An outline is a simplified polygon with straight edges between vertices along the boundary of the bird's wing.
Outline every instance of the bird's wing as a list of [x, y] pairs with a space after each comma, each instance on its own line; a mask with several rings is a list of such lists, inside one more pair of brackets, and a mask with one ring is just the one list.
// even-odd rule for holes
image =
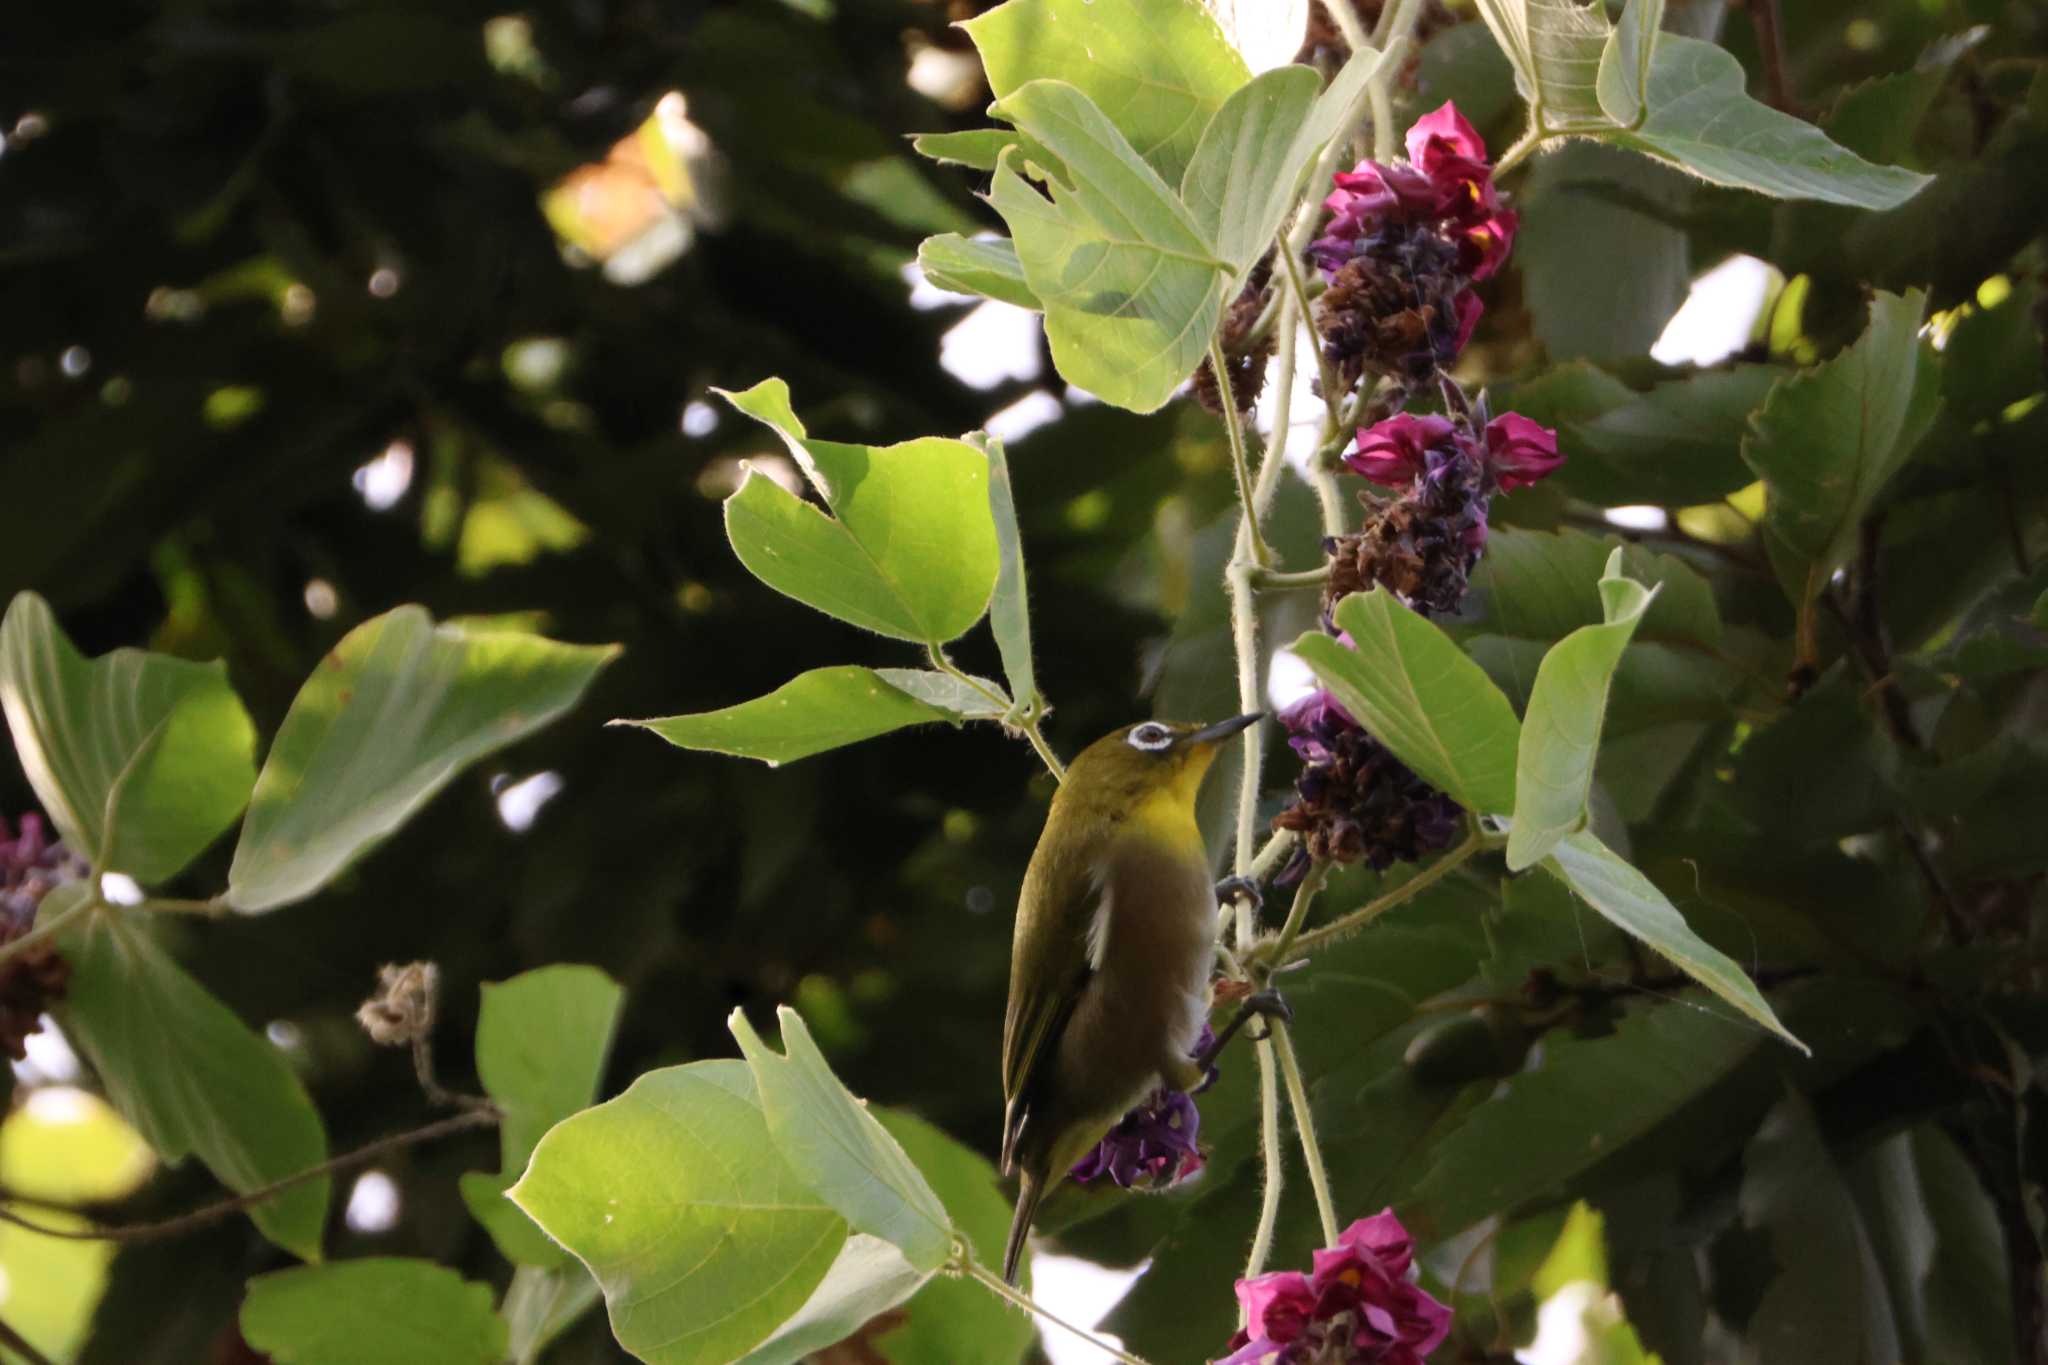
[[[1019, 924], [1013, 945], [1012, 975], [1004, 1038], [1003, 1079], [1006, 1108], [1003, 1160], [1007, 1169], [1027, 1114], [1025, 1100], [1034, 1078], [1054, 1049], [1085, 983], [1097, 964], [1112, 893], [1103, 847], [1093, 842], [1077, 848], [1063, 839], [1044, 840], [1028, 871], [1020, 900]], [[1026, 917], [1020, 907], [1030, 906], [1036, 912]]]

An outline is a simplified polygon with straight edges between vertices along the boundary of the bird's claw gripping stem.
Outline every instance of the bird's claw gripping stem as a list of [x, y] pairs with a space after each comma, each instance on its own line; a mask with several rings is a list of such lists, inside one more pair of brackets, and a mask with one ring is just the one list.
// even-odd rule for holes
[[[1230, 1021], [1215, 1037], [1212, 1043], [1194, 1058], [1196, 1065], [1207, 1070], [1232, 1038], [1255, 1016], [1278, 1019], [1291, 1024], [1293, 1017], [1292, 1010], [1278, 991], [1267, 987], [1245, 998]], [[1269, 1031], [1252, 1035], [1254, 1042], [1270, 1036]]]
[[1244, 876], [1229, 876], [1215, 883], [1215, 895], [1219, 906], [1230, 905], [1241, 897], [1248, 900], [1255, 912], [1263, 908], [1263, 897], [1257, 880]]

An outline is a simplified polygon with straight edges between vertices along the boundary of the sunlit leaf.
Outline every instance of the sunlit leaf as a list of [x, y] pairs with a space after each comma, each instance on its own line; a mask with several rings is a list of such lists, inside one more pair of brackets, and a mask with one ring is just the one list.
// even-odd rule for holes
[[[70, 922], [57, 939], [73, 971], [57, 1015], [67, 1036], [92, 1063], [109, 1099], [167, 1163], [196, 1154], [223, 1184], [246, 1194], [322, 1163], [328, 1153], [322, 1123], [303, 1086], [278, 1049], [252, 1030], [165, 954], [138, 913], [104, 906]], [[293, 1186], [250, 1209], [250, 1217], [271, 1241], [305, 1259], [318, 1260], [331, 1182], [323, 1176]], [[51, 893], [43, 912], [54, 915], [58, 895], [89, 895], [81, 883]]]
[[279, 1365], [398, 1365], [402, 1362], [441, 1365], [498, 1365], [505, 1357], [508, 1331], [494, 1310], [490, 1286], [465, 1280], [455, 1270], [423, 1260], [378, 1256], [286, 1270], [252, 1278], [240, 1315], [241, 1333], [247, 1342]]
[[491, 1233], [501, 1252], [516, 1264], [551, 1267], [566, 1263], [565, 1254], [504, 1198], [504, 1191], [523, 1173], [536, 1143], [549, 1128], [589, 1105], [595, 1099], [623, 999], [623, 989], [596, 967], [556, 965], [529, 971], [502, 983], [484, 983], [476, 1033], [476, 1069], [486, 1092], [504, 1112], [500, 1125], [501, 1163], [499, 1175], [465, 1172], [459, 1184], [466, 1204]]
[[1027, 283], [1013, 243], [1005, 239], [981, 240], [950, 233], [926, 238], [920, 245], [917, 262], [928, 283], [937, 288], [955, 293], [987, 297], [1035, 311], [1041, 306]]
[[[1008, 224], [1027, 283], [1043, 305], [1055, 365], [1064, 378], [1112, 403], [1140, 413], [1160, 408], [1202, 359], [1220, 314], [1229, 263], [1221, 261], [1172, 187], [1138, 156], [1117, 126], [1079, 90], [1064, 81], [1039, 79], [1010, 92], [994, 109], [1052, 151], [1064, 163], [1056, 169], [1030, 164], [1018, 149], [1006, 150], [992, 182], [991, 201]], [[1020, 173], [1027, 168], [1045, 177], [1048, 196], [1029, 186]]]
[[221, 664], [200, 664], [128, 648], [88, 661], [70, 644], [41, 596], [17, 593], [0, 625], [0, 698], [23, 770], [57, 829], [74, 850], [97, 867], [126, 873], [147, 886], [176, 874], [229, 827], [248, 801], [254, 778], [254, 729]]
[[787, 384], [771, 378], [742, 393], [722, 393], [732, 405], [777, 433], [831, 514], [753, 472], [725, 504], [726, 531], [743, 564], [767, 585], [838, 619], [896, 638], [936, 645], [952, 640], [976, 624], [989, 604], [999, 569], [999, 549], [987, 498], [988, 460], [966, 442], [932, 437], [881, 448], [811, 439], [791, 408]]
[[[1001, 552], [1001, 565], [990, 611], [991, 624], [1012, 697], [1021, 705], [1034, 708], [1039, 702], [1032, 648], [1029, 596], [1021, 533], [1003, 440], [991, 434], [982, 441], [990, 466], [990, 505]], [[937, 701], [958, 712], [962, 707]], [[905, 683], [891, 678], [901, 688]]]
[[944, 675], [930, 674], [932, 699], [923, 699], [886, 678], [884, 673], [854, 665], [811, 670], [763, 697], [711, 712], [620, 723], [646, 728], [679, 747], [760, 759], [773, 764], [789, 762], [911, 726], [955, 718], [937, 698], [942, 688], [956, 698], [959, 684]]
[[1248, 69], [1206, 8], [1192, 0], [1011, 0], [963, 24], [981, 54], [993, 95], [1002, 101], [1031, 80], [1053, 77], [1072, 84], [1105, 112], [1138, 154], [1169, 184], [1178, 184], [1207, 123], [1226, 98], [1251, 78]]
[[378, 841], [399, 827], [464, 766], [540, 728], [570, 709], [617, 649], [562, 644], [521, 633], [475, 633], [433, 622], [422, 608], [407, 605], [357, 626], [322, 659], [295, 697], [259, 775], [229, 875], [228, 903], [245, 913], [272, 909], [310, 896]]
[[1382, 54], [1368, 48], [1351, 56], [1324, 91], [1312, 68], [1288, 64], [1262, 74], [1232, 94], [1208, 124], [1181, 184], [1181, 198], [1214, 253], [1234, 267], [1228, 289], [1235, 291], [1275, 239], [1314, 159], [1355, 113], [1369, 79], [1378, 68]]
[[621, 1096], [561, 1122], [542, 1139], [510, 1198], [589, 1268], [604, 1290], [613, 1333], [624, 1348], [653, 1365], [728, 1365], [757, 1347], [809, 1301], [847, 1242], [847, 1223], [791, 1170], [771, 1139], [747, 1064], [732, 1060], [695, 1063], [644, 1074]]
[[784, 1158], [818, 1195], [834, 1206], [854, 1230], [882, 1238], [901, 1250], [912, 1266], [924, 1271], [936, 1270], [950, 1255], [952, 1228], [945, 1207], [901, 1147], [834, 1075], [797, 1012], [783, 1006], [778, 1012], [785, 1052], [777, 1055], [755, 1033], [742, 1011], [735, 1010], [727, 1021], [754, 1074], [768, 1128]]
[[849, 1235], [832, 1265], [807, 1302], [760, 1345], [740, 1359], [735, 1365], [792, 1365], [851, 1336], [872, 1319], [906, 1301], [931, 1279], [929, 1272], [916, 1270], [893, 1244], [862, 1232]]
[[[883, 1346], [892, 1365], [952, 1365], [969, 1359], [989, 1365], [1015, 1365], [1036, 1337], [1031, 1318], [1013, 1311], [979, 1285], [962, 1278], [936, 1275], [906, 1304], [907, 1322], [887, 1335]], [[940, 1196], [954, 1225], [983, 1265], [999, 1265], [1011, 1211], [991, 1162], [931, 1124], [899, 1110], [881, 1109], [875, 1115]]]

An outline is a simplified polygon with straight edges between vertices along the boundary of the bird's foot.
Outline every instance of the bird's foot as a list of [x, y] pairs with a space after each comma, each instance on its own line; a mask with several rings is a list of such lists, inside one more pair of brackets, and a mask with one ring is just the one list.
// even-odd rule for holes
[[1253, 878], [1242, 876], [1230, 876], [1215, 883], [1215, 895], [1219, 906], [1229, 905], [1241, 898], [1248, 900], [1255, 913], [1263, 908], [1263, 899], [1259, 883]]
[[[1195, 1064], [1206, 1072], [1212, 1068], [1216, 1058], [1233, 1037], [1254, 1017], [1291, 1022], [1293, 1017], [1291, 1008], [1279, 992], [1269, 987], [1254, 993], [1243, 1000], [1230, 1021], [1195, 1058]], [[1250, 1036], [1255, 1041], [1262, 1041], [1271, 1035], [1268, 1028]]]

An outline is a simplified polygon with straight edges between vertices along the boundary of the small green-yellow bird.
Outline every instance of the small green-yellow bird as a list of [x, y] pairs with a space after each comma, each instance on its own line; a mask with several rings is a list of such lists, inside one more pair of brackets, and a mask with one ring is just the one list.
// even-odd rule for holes
[[1190, 1057], [1208, 1013], [1218, 905], [1194, 808], [1201, 783], [1222, 743], [1262, 718], [1254, 712], [1205, 727], [1151, 721], [1125, 727], [1093, 743], [1076, 758], [1055, 798], [1023, 883], [1015, 925], [1003, 1062], [1006, 1109], [1001, 1159], [1004, 1174], [1019, 1173], [1021, 1184], [1004, 1259], [1004, 1277], [1012, 1283], [1039, 1202], [1053, 1184], [1154, 1088], [1194, 1089], [1202, 1071]]

